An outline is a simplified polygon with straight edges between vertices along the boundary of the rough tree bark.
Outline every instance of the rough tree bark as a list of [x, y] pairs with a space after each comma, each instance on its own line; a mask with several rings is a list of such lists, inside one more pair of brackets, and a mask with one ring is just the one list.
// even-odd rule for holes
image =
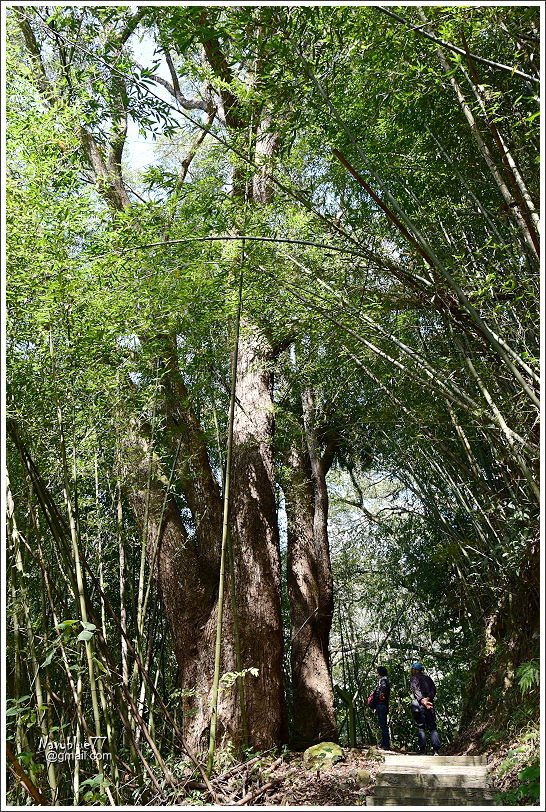
[[[245, 677], [245, 703], [250, 745], [260, 750], [284, 742], [286, 729], [282, 677], [282, 630], [280, 604], [280, 563], [272, 452], [273, 413], [267, 343], [251, 325], [243, 324], [239, 350], [234, 431], [231, 522], [241, 669], [258, 668], [258, 677]], [[183, 690], [196, 693], [184, 695], [185, 732], [190, 742], [199, 747], [205, 746], [210, 718], [210, 695], [213, 673], [222, 513], [220, 491], [211, 470], [205, 440], [198, 421], [190, 408], [188, 393], [178, 367], [175, 345], [172, 341], [165, 362], [164, 386], [167, 430], [172, 448], [180, 442], [177, 483], [192, 514], [195, 530], [190, 539], [179, 517], [175, 520], [175, 505], [170, 502], [165, 514], [157, 565], [159, 582], [172, 633]], [[239, 693], [237, 683], [229, 690], [221, 691], [218, 709], [218, 740], [243, 744], [243, 734]], [[224, 605], [224, 632], [222, 644], [222, 672], [233, 672], [238, 669], [231, 605], [227, 599]], [[149, 534], [154, 537], [150, 523], [159, 506], [156, 494], [148, 508]], [[142, 505], [144, 497], [142, 491], [138, 499]]]
[[287, 455], [287, 481], [284, 488], [287, 517], [287, 538], [288, 542], [287, 575], [291, 620], [291, 661], [293, 704], [293, 745], [302, 748], [323, 740], [337, 740], [338, 735], [334, 710], [334, 700], [329, 651], [329, 639], [333, 614], [333, 583], [329, 552], [328, 529], [328, 498], [326, 475], [332, 461], [336, 440], [328, 445], [324, 454], [320, 456], [315, 427], [315, 406], [312, 392], [307, 388], [302, 395], [302, 444], [293, 443]]
[[272, 447], [274, 419], [271, 395], [272, 375], [267, 362], [270, 358], [271, 348], [255, 326], [243, 323], [240, 343], [236, 394], [237, 402], [234, 425], [234, 453], [232, 477], [232, 536], [242, 668], [257, 667], [260, 675], [245, 682], [246, 702], [251, 742], [258, 748], [269, 747], [286, 739], [286, 719], [282, 675], [283, 646], [280, 595], [280, 557]]
[[213, 611], [217, 586], [217, 570], [209, 565], [210, 552], [205, 553], [197, 535], [191, 538], [182, 520], [174, 495], [169, 494], [165, 500], [164, 482], [157, 461], [152, 459], [152, 475], [148, 486], [149, 449], [137, 426], [137, 432], [126, 438], [124, 450], [125, 465], [124, 482], [128, 499], [137, 521], [141, 527], [146, 523], [149, 555], [155, 558], [158, 586], [171, 631], [172, 639], [181, 679], [182, 696], [183, 732], [188, 741], [196, 750], [206, 746], [202, 738], [208, 726], [208, 691], [212, 677], [210, 653], [214, 636], [214, 622]]

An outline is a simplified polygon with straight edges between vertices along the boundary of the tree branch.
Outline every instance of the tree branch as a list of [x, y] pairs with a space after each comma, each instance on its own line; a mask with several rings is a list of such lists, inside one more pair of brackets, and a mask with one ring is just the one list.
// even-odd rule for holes
[[51, 104], [57, 97], [47, 76], [41, 55], [41, 50], [35, 35], [27, 18], [17, 12], [16, 16], [17, 22], [24, 38], [26, 48], [29, 56], [40, 94]]
[[181, 94], [180, 86], [176, 70], [169, 50], [166, 46], [162, 46], [162, 48], [169, 70], [171, 77], [173, 87], [176, 94]]
[[148, 9], [145, 6], [138, 9], [133, 16], [129, 19], [124, 28], [121, 32], [119, 38], [120, 45], [123, 46], [134, 32], [138, 25], [145, 15]]
[[122, 182], [121, 175], [113, 163], [114, 157], [110, 155], [107, 163], [99, 146], [90, 132], [81, 126], [80, 135], [83, 150], [93, 171], [97, 185], [110, 206], [116, 210], [121, 211], [129, 207], [130, 201]]
[[337, 451], [340, 445], [340, 434], [334, 429], [327, 429], [326, 434], [328, 438], [325, 450], [324, 451], [320, 460], [320, 465], [325, 476], [330, 469], [334, 459], [336, 451]]
[[6, 753], [8, 761], [8, 767], [16, 778], [25, 788], [35, 803], [39, 805], [50, 805], [49, 800], [45, 798], [24, 770], [15, 755], [9, 742], [6, 742]]
[[[207, 27], [207, 33], [201, 35], [201, 41], [209, 64], [215, 74], [224, 86], [218, 92], [221, 99], [227, 126], [236, 130], [242, 123], [237, 111], [239, 105], [236, 97], [227, 86], [233, 81], [233, 75], [224, 53], [221, 48], [219, 40], [214, 31]], [[200, 26], [205, 27], [208, 21], [207, 12], [204, 8], [199, 18]]]
[[208, 115], [207, 121], [205, 129], [201, 130], [189, 150], [182, 162], [176, 186], [178, 188], [184, 183], [190, 166], [197, 153], [199, 148], [210, 130], [216, 116], [216, 108], [214, 108]]
[[[163, 86], [184, 109], [191, 110], [198, 109], [206, 112], [210, 112], [210, 103], [205, 100], [196, 98], [190, 99], [185, 97], [179, 89], [178, 80], [176, 82], [176, 87], [167, 80], [158, 75], [154, 74], [151, 78], [157, 84]], [[140, 64], [135, 62], [135, 65], [141, 70], [145, 67]]]
[[119, 109], [111, 111], [112, 127], [112, 134], [108, 156], [107, 165], [109, 174], [119, 199], [122, 203], [124, 208], [129, 204], [128, 198], [123, 185], [122, 170], [122, 158], [128, 129], [127, 96], [126, 87], [121, 79], [112, 77], [112, 85], [119, 102]]

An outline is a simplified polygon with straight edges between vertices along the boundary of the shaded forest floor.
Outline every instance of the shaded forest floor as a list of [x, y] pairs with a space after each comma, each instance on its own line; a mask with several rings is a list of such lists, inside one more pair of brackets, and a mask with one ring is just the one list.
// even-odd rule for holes
[[[216, 795], [216, 803], [223, 805], [244, 806], [265, 806], [340, 807], [365, 806], [367, 796], [373, 795], [377, 773], [383, 762], [383, 753], [374, 746], [355, 749], [344, 749], [344, 759], [324, 769], [310, 769], [304, 761], [303, 753], [288, 752], [281, 756], [264, 754], [233, 766], [211, 780]], [[483, 731], [476, 730], [445, 749], [446, 755], [470, 755], [479, 753], [486, 755], [490, 770], [491, 789], [498, 793], [509, 793], [498, 798], [496, 802], [534, 806], [538, 804], [538, 776], [532, 772], [521, 775], [521, 769], [529, 770], [536, 761], [538, 742], [538, 729], [532, 726], [525, 734], [510, 742], [492, 742], [488, 748], [484, 746]], [[191, 792], [183, 798], [179, 796], [178, 803], [202, 805], [204, 801], [203, 793], [198, 791]], [[192, 785], [197, 791], [197, 781], [186, 784], [186, 792]]]
[[304, 763], [302, 754], [290, 754], [278, 768], [275, 775], [279, 782], [256, 799], [255, 805], [273, 805], [322, 806], [327, 808], [334, 806], [361, 806], [366, 804], [366, 796], [372, 794], [375, 783], [375, 776], [383, 760], [381, 755], [375, 748], [344, 750], [345, 759], [321, 770], [310, 770]]
[[[279, 757], [263, 755], [232, 767], [214, 778], [211, 783], [216, 795], [215, 803], [238, 806], [318, 806], [328, 808], [334, 806], [362, 806], [366, 804], [366, 796], [373, 793], [376, 774], [383, 761], [382, 753], [374, 747], [358, 749], [345, 749], [343, 760], [323, 769], [309, 769], [304, 762], [303, 753], [288, 752]], [[183, 798], [179, 797], [178, 803], [203, 805], [203, 794], [197, 790], [198, 782], [188, 782], [185, 790], [195, 789]]]

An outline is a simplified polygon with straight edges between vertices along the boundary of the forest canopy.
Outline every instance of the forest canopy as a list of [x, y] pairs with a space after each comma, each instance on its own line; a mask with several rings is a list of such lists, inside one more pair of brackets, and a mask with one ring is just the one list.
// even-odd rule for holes
[[[234, 760], [331, 741], [353, 748], [376, 742], [366, 698], [378, 664], [387, 665], [397, 700], [391, 707], [391, 733], [397, 747], [411, 748], [415, 732], [407, 708], [409, 663], [422, 659], [439, 686], [438, 715], [446, 745], [471, 739], [479, 747], [523, 731], [537, 743], [539, 636], [539, 189], [539, 5], [371, 6], [89, 4], [9, 5], [6, 15], [6, 333], [7, 706], [11, 804], [164, 804], [223, 800], [210, 782]], [[45, 756], [51, 741], [89, 748], [94, 758], [56, 763]]]

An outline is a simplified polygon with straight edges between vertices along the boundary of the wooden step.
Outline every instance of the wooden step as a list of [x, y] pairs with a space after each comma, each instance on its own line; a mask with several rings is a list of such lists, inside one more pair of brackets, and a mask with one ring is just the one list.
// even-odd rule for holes
[[378, 773], [376, 787], [403, 787], [408, 789], [419, 788], [427, 789], [446, 788], [460, 788], [464, 787], [477, 788], [487, 788], [487, 774], [485, 770], [478, 772], [445, 772], [445, 768], [440, 772], [402, 772], [386, 770]]
[[402, 798], [408, 796], [425, 798], [429, 797], [444, 801], [449, 799], [451, 803], [461, 800], [471, 799], [492, 798], [492, 794], [484, 787], [475, 788], [469, 787], [412, 787], [400, 786], [396, 787], [376, 785], [374, 792], [375, 799], [390, 797]]
[[486, 758], [483, 756], [447, 756], [441, 755], [437, 756], [429, 755], [410, 754], [406, 755], [396, 755], [386, 753], [384, 756], [384, 762], [386, 766], [396, 765], [407, 766], [429, 767], [433, 764], [435, 769], [438, 766], [475, 766], [486, 765]]
[[486, 765], [464, 765], [460, 766], [454, 765], [442, 765], [436, 766], [431, 764], [426, 766], [396, 765], [382, 765], [381, 769], [381, 773], [387, 773], [395, 775], [414, 775], [418, 774], [429, 775], [466, 775], [476, 777], [485, 777], [488, 773], [488, 769]]
[[396, 807], [405, 806], [410, 806], [418, 808], [425, 806], [434, 806], [444, 808], [451, 806], [459, 807], [462, 806], [469, 806], [478, 807], [495, 805], [490, 795], [475, 795], [473, 798], [467, 795], [463, 798], [453, 799], [442, 795], [432, 796], [428, 793], [425, 795], [406, 795], [408, 794], [387, 796], [381, 798], [369, 796], [366, 800], [366, 806], [392, 806]]
[[447, 807], [454, 806], [471, 806], [478, 807], [494, 805], [492, 792], [488, 789], [487, 766], [485, 756], [429, 756], [416, 754], [406, 755], [386, 754], [378, 773], [373, 797], [367, 798], [367, 806], [413, 806], [418, 808], [425, 806]]
[[424, 765], [400, 764], [382, 764], [381, 769], [391, 773], [409, 774], [422, 773], [445, 773], [445, 775], [456, 775], [463, 772], [469, 775], [487, 775], [487, 764], [437, 764], [436, 759], [430, 758]]

